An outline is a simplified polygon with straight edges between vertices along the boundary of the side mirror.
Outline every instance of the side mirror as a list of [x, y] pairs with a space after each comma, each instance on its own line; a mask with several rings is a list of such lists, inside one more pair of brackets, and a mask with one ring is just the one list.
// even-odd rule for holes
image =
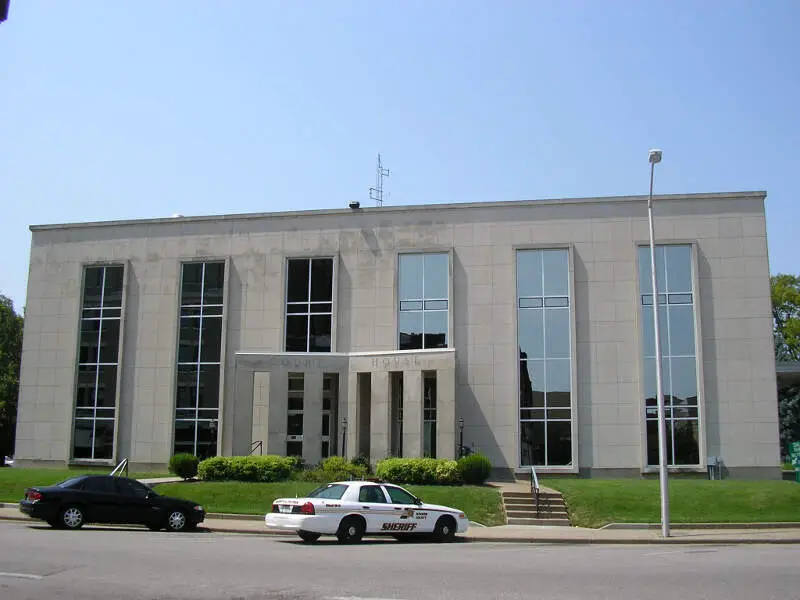
[[421, 499], [417, 497], [416, 496], [414, 501], [417, 506], [421, 506], [423, 503], [422, 499]]

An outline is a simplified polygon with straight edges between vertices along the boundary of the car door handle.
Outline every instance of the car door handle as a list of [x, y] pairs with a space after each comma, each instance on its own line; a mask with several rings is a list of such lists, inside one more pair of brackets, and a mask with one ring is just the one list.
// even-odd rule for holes
[[362, 509], [368, 510], [371, 508], [368, 506], [362, 506]]

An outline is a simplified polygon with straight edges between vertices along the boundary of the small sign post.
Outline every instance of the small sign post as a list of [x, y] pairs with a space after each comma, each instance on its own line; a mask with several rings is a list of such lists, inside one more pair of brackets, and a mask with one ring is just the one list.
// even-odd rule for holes
[[796, 441], [789, 444], [789, 455], [791, 463], [795, 469], [796, 478], [796, 482], [800, 483], [800, 441]]

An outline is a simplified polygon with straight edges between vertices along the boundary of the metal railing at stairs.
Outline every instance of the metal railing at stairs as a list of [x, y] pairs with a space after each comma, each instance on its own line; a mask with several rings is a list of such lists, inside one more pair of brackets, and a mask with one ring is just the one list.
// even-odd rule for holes
[[263, 452], [263, 444], [261, 440], [258, 440], [251, 443], [251, 448], [249, 452], [249, 456], [254, 454], [257, 449], [260, 456]]
[[112, 471], [109, 476], [117, 476], [121, 474], [119, 473], [123, 473], [126, 478], [128, 475], [128, 459], [124, 458]]
[[535, 468], [532, 464], [531, 466], [531, 494], [535, 505], [536, 517], [538, 518], [540, 515], [540, 488], [538, 479]]

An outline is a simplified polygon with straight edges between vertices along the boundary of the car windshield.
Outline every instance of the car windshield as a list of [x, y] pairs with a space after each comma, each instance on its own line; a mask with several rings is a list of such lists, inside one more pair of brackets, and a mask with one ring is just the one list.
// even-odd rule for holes
[[56, 487], [67, 488], [71, 488], [76, 486], [82, 482], [85, 478], [85, 476], [79, 476], [77, 477], [73, 477], [55, 484]]
[[329, 484], [315, 489], [306, 496], [312, 498], [335, 499], [341, 499], [347, 488], [347, 485], [337, 484]]

